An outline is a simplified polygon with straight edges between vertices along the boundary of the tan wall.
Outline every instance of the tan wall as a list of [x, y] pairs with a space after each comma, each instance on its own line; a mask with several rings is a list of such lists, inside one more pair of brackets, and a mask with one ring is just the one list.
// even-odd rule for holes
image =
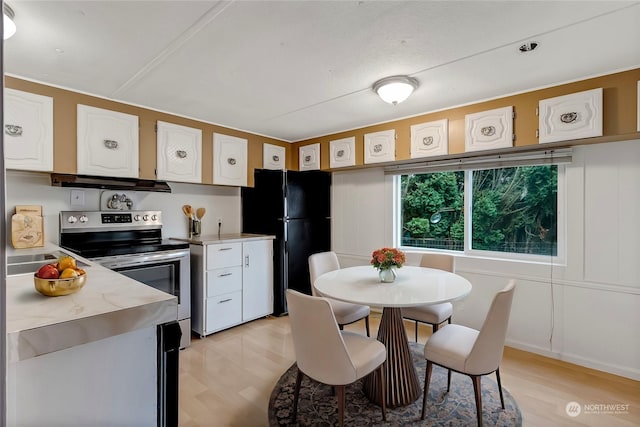
[[156, 137], [155, 126], [158, 120], [201, 129], [203, 133], [202, 148], [202, 183], [213, 184], [213, 133], [215, 132], [247, 139], [248, 143], [248, 185], [253, 186], [253, 169], [262, 167], [262, 145], [266, 143], [286, 147], [287, 168], [293, 164], [291, 158], [291, 144], [278, 140], [231, 129], [152, 110], [36, 83], [6, 76], [5, 87], [52, 97], [54, 101], [54, 172], [76, 174], [76, 141], [77, 121], [76, 104], [82, 104], [122, 112], [138, 116], [140, 129], [139, 136], [139, 178], [156, 179]]
[[156, 133], [154, 127], [158, 120], [203, 129], [203, 162], [202, 166], [203, 184], [213, 184], [213, 133], [217, 132], [248, 139], [248, 185], [253, 186], [253, 169], [262, 167], [262, 145], [266, 143], [286, 147], [286, 169], [299, 170], [298, 152], [301, 146], [316, 143], [321, 143], [321, 169], [329, 171], [329, 141], [354, 136], [356, 140], [356, 167], [364, 166], [364, 134], [391, 129], [396, 129], [396, 161], [410, 160], [410, 125], [442, 119], [449, 119], [449, 154], [454, 155], [464, 153], [464, 115], [513, 105], [516, 116], [514, 120], [515, 147], [538, 145], [536, 134], [538, 119], [536, 112], [539, 100], [602, 87], [603, 91], [603, 137], [591, 138], [544, 145], [551, 147], [606, 142], [637, 138], [637, 83], [640, 79], [640, 68], [628, 71], [608, 75], [451, 109], [441, 111], [297, 142], [293, 144], [173, 115], [11, 77], [5, 77], [6, 87], [54, 97], [54, 171], [61, 173], [76, 173], [76, 131], [77, 125], [76, 104], [82, 104], [129, 113], [139, 117], [140, 129], [140, 178], [156, 179]]
[[[515, 147], [538, 145], [536, 134], [538, 119], [536, 109], [540, 100], [597, 88], [603, 88], [603, 137], [591, 138], [544, 145], [551, 147], [606, 142], [637, 138], [637, 83], [640, 79], [640, 69], [627, 71], [497, 99], [457, 108], [450, 109], [409, 118], [301, 141], [294, 144], [291, 157], [297, 170], [299, 147], [320, 142], [321, 169], [330, 169], [329, 165], [330, 141], [355, 136], [356, 140], [356, 167], [364, 165], [364, 134], [391, 129], [396, 130], [396, 161], [410, 160], [410, 125], [444, 119], [449, 119], [449, 155], [464, 154], [464, 137], [465, 115], [503, 107], [513, 106], [516, 117], [514, 121]], [[483, 153], [474, 153], [471, 155], [480, 155]], [[514, 149], [504, 149], [507, 152]]]

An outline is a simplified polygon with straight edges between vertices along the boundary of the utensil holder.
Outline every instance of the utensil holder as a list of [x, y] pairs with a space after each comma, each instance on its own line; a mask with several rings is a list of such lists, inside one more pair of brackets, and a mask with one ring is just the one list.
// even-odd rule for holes
[[197, 236], [201, 235], [201, 221], [196, 219], [189, 219], [189, 231], [190, 237]]

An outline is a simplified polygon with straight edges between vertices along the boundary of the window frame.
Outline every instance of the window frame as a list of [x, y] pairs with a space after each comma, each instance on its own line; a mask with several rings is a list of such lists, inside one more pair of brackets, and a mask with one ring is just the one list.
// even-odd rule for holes
[[[567, 198], [566, 193], [566, 164], [556, 164], [557, 168], [557, 251], [556, 255], [542, 255], [472, 249], [472, 210], [472, 175], [474, 170], [483, 170], [511, 166], [503, 166], [493, 167], [489, 165], [482, 167], [471, 168], [464, 170], [464, 205], [463, 209], [464, 217], [464, 251], [429, 248], [422, 248], [402, 245], [402, 206], [400, 186], [402, 173], [394, 175], [393, 186], [394, 213], [393, 217], [394, 225], [394, 233], [393, 237], [394, 245], [405, 251], [418, 252], [436, 252], [449, 253], [459, 256], [539, 263], [564, 264], [566, 260], [566, 242], [567, 238], [566, 209]], [[543, 166], [541, 163], [521, 166]], [[436, 171], [425, 170], [420, 173], [431, 173]], [[457, 171], [452, 167], [451, 172]]]

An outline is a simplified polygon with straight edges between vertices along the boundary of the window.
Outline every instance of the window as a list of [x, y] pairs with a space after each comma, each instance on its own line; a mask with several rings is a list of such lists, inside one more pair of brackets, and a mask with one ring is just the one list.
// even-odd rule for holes
[[402, 230], [401, 235], [401, 246], [455, 250], [464, 251], [464, 171], [455, 172], [439, 172], [420, 174], [402, 175], [400, 181]]
[[472, 171], [471, 210], [471, 249], [489, 251], [539, 255], [557, 255], [557, 165], [530, 166], [490, 169]]
[[471, 252], [479, 251], [515, 254], [517, 256], [558, 256], [558, 165], [542, 165], [538, 166], [520, 166], [461, 171], [420, 173], [401, 175], [399, 180], [400, 190], [400, 245], [405, 247], [441, 249]]

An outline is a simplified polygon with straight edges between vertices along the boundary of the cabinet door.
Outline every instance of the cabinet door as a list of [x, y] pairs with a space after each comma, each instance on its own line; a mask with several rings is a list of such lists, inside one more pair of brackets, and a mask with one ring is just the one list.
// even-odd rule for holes
[[285, 161], [286, 151], [285, 147], [278, 146], [265, 143], [263, 145], [263, 169], [284, 170], [286, 163]]
[[6, 88], [4, 95], [4, 148], [6, 168], [49, 172], [53, 170], [53, 98]]
[[138, 169], [139, 153], [138, 149], [139, 139], [138, 117], [133, 115], [78, 104], [77, 109], [77, 174], [119, 177], [138, 177]]
[[507, 148], [513, 146], [513, 106], [501, 108], [465, 115], [465, 152], [488, 150], [492, 149]]
[[170, 181], [202, 183], [202, 130], [159, 121], [157, 123], [157, 178]]
[[539, 143], [545, 143], [601, 136], [603, 135], [603, 91], [601, 87], [591, 90], [585, 91], [547, 99], [541, 100], [539, 104]]
[[330, 168], [346, 167], [355, 165], [355, 136], [341, 139], [330, 141]]
[[248, 321], [273, 313], [273, 240], [258, 240], [243, 243], [243, 285], [242, 294], [243, 306], [242, 321]]
[[364, 139], [364, 164], [394, 161], [395, 159], [395, 129], [377, 132], [373, 133], [365, 134]]
[[213, 158], [213, 183], [221, 185], [243, 186], [247, 186], [247, 140], [214, 132], [213, 139], [214, 151]]

